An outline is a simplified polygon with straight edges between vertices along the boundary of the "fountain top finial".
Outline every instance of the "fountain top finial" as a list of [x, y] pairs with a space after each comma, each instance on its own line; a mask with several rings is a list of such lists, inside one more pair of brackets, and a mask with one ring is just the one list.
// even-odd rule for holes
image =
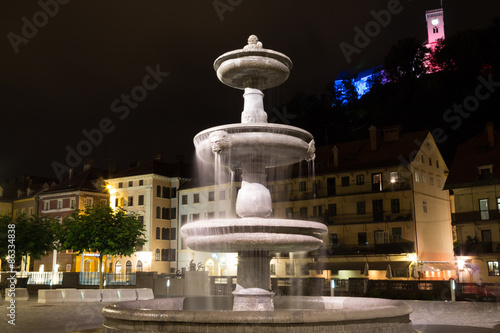
[[262, 49], [263, 47], [263, 46], [262, 42], [259, 41], [257, 36], [252, 34], [252, 35], [249, 36], [248, 41], [248, 45], [244, 46], [243, 50], [249, 50]]

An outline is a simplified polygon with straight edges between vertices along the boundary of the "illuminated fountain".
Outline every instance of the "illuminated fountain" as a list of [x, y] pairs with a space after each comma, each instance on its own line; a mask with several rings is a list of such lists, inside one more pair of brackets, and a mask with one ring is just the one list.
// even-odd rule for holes
[[288, 332], [332, 331], [367, 332], [377, 331], [390, 332], [413, 332], [409, 316], [411, 308], [403, 302], [365, 298], [333, 297], [272, 297], [270, 274], [270, 260], [275, 252], [311, 251], [321, 246], [323, 234], [327, 232], [326, 226], [316, 222], [270, 218], [272, 211], [271, 195], [266, 186], [266, 168], [286, 165], [315, 159], [315, 147], [312, 135], [306, 131], [292, 126], [268, 123], [266, 113], [263, 108], [263, 90], [280, 85], [288, 78], [292, 64], [291, 60], [282, 53], [263, 48], [256, 36], [251, 35], [245, 48], [226, 53], [215, 60], [214, 68], [220, 81], [231, 87], [244, 90], [244, 109], [241, 116], [241, 123], [218, 126], [201, 132], [195, 136], [194, 141], [198, 158], [207, 163], [216, 163], [222, 168], [241, 169], [242, 185], [236, 200], [236, 214], [241, 218], [208, 220], [188, 223], [181, 230], [186, 246], [194, 250], [209, 252], [238, 252], [237, 286], [232, 298], [208, 297], [180, 297], [156, 300], [115, 303], [102, 310], [105, 317], [104, 332]]

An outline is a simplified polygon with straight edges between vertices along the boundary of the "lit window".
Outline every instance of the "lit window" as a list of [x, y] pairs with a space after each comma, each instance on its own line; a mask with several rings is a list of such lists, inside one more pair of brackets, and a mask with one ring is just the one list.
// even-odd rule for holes
[[480, 212], [481, 220], [489, 220], [489, 210], [488, 199], [480, 199], [479, 202], [479, 208]]
[[378, 192], [383, 190], [382, 175], [381, 173], [376, 173], [378, 174], [372, 174], [372, 191], [374, 192]]
[[497, 198], [497, 209], [500, 213], [500, 198]]
[[390, 172], [390, 181], [391, 183], [395, 183], [399, 181], [399, 173], [397, 172]]
[[488, 275], [491, 276], [500, 276], [499, 265], [499, 261], [489, 261], [487, 262], [488, 268]]

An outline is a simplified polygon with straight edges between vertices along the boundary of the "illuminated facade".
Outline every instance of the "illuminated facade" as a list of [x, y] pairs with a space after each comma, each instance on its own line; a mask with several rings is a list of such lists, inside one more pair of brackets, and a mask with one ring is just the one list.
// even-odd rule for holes
[[154, 160], [131, 168], [119, 173], [106, 181], [110, 194], [110, 204], [112, 208], [123, 207], [127, 212], [136, 214], [143, 223], [147, 242], [140, 251], [129, 257], [114, 257], [113, 262], [108, 264], [108, 270], [117, 273], [123, 272], [152, 271], [168, 274], [177, 272], [177, 215], [177, 206], [178, 188], [189, 179], [183, 176], [188, 174], [190, 167], [180, 161], [172, 164], [162, 162], [160, 155]]
[[500, 283], [500, 277], [499, 263], [500, 259], [500, 171], [495, 162], [500, 154], [500, 141], [495, 133], [494, 124], [488, 123], [484, 132], [459, 146], [454, 159], [446, 185], [452, 194], [451, 207], [455, 245], [454, 249], [457, 260], [460, 264], [459, 276], [460, 282], [491, 283]]
[[427, 47], [430, 48], [434, 47], [439, 40], [445, 40], [444, 21], [443, 8], [436, 9], [427, 11], [426, 12], [427, 32], [428, 38], [427, 43]]

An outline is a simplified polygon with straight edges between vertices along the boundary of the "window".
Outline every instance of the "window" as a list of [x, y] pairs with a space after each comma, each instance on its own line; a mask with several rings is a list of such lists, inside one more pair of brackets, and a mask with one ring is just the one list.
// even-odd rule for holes
[[424, 156], [422, 153], [421, 158], [421, 162], [422, 164], [425, 163], [424, 160]]
[[176, 249], [169, 249], [169, 253], [168, 258], [169, 261], [176, 261]]
[[422, 184], [426, 184], [427, 180], [427, 175], [424, 173], [422, 173]]
[[176, 217], [176, 207], [175, 207], [171, 208], [170, 220], [171, 219], [176, 219], [177, 215]]
[[313, 217], [321, 217], [322, 215], [322, 206], [313, 206]]
[[391, 183], [395, 183], [399, 181], [399, 173], [397, 172], [390, 172], [390, 181]]
[[170, 219], [170, 209], [168, 208], [162, 208], [162, 219]]
[[164, 240], [169, 240], [170, 238], [170, 230], [167, 228], [162, 228], [162, 235], [161, 239]]
[[192, 221], [196, 221], [200, 219], [199, 218], [200, 214], [198, 213], [196, 214], [192, 214]]
[[360, 215], [365, 214], [366, 210], [365, 212], [365, 202], [363, 201], [361, 202], [357, 202], [357, 214]]
[[177, 191], [176, 187], [172, 187], [171, 190], [171, 198], [176, 198], [176, 195]]
[[301, 207], [300, 210], [300, 218], [304, 218], [303, 219], [307, 218], [307, 207]]
[[[143, 180], [139, 180], [139, 186], [143, 186], [144, 185], [144, 181]], [[142, 269], [142, 262], [141, 264], [141, 271]], [[139, 260], [138, 263], [140, 262]]]
[[221, 190], [219, 193], [219, 200], [224, 200], [226, 199], [225, 194], [226, 194], [225, 190]]
[[292, 218], [293, 218], [293, 208], [291, 207], [287, 208], [286, 209], [286, 217], [287, 219]]
[[382, 174], [380, 173], [375, 173], [377, 174], [372, 174], [372, 191], [375, 192], [380, 192], [383, 190], [382, 179]]
[[436, 178], [437, 184], [437, 188], [440, 189], [442, 188], [441, 179], [442, 178], [438, 177]]
[[489, 261], [487, 262], [488, 270], [488, 275], [491, 276], [500, 276], [499, 265], [499, 261]]
[[171, 228], [171, 240], [176, 240], [176, 228]]
[[121, 272], [121, 262], [119, 261], [117, 261], [115, 265], [115, 272], [116, 274], [120, 274]]
[[333, 234], [329, 234], [329, 245], [332, 247], [337, 247], [338, 245], [338, 234], [336, 233], [331, 233]]
[[480, 199], [479, 202], [479, 207], [481, 220], [489, 220], [489, 210], [488, 199]]
[[285, 263], [286, 275], [293, 276], [294, 274], [294, 265], [289, 263]]
[[138, 272], [142, 272], [143, 270], [143, 264], [141, 260], [138, 260], [136, 264], [136, 271]]
[[400, 213], [400, 203], [399, 199], [391, 199], [391, 212], [394, 213]]
[[482, 166], [480, 167], [479, 168], [479, 180], [488, 179], [490, 179], [492, 172], [492, 166]]
[[343, 187], [345, 187], [349, 186], [349, 176], [345, 176], [341, 178], [341, 183]]
[[160, 239], [161, 235], [161, 231], [160, 227], [156, 227], [156, 228], [155, 232], [156, 230], [155, 237], [156, 239]]
[[214, 219], [215, 217], [215, 212], [208, 212], [207, 215], [207, 219]]
[[419, 180], [419, 173], [417, 172], [414, 173], [415, 177], [415, 182], [417, 182], [418, 184]]
[[433, 33], [438, 33], [439, 31], [438, 27], [437, 26], [433, 26]]
[[182, 204], [185, 205], [188, 203], [188, 197], [187, 195], [183, 195], [182, 198]]
[[306, 191], [306, 183], [305, 181], [301, 181], [300, 183], [299, 181], [299, 191]]
[[128, 206], [133, 206], [133, 196], [129, 196], [128, 199]]
[[432, 166], [432, 160], [429, 156], [429, 166]]
[[210, 191], [208, 194], [208, 201], [210, 201], [210, 202], [215, 200], [215, 195], [214, 191]]
[[128, 274], [130, 274], [132, 271], [132, 264], [130, 260], [129, 259], [126, 263], [126, 269], [125, 273]]
[[144, 195], [139, 195], [138, 198], [138, 205], [144, 205]]
[[71, 199], [70, 202], [70, 208], [73, 209], [75, 208], [75, 199]]
[[157, 249], [155, 251], [155, 261], [160, 261], [160, 251], [161, 250]]
[[93, 204], [93, 198], [87, 198], [86, 201], [86, 206], [92, 206]]
[[63, 207], [63, 202], [60, 198], [57, 202], [57, 207], [58, 209], [62, 209]]
[[402, 228], [400, 227], [394, 227], [396, 228], [392, 228], [392, 243], [401, 242], [402, 234]]
[[123, 182], [119, 182], [118, 184], [118, 188], [123, 188]]
[[327, 178], [327, 195], [330, 196], [336, 195], [336, 182], [335, 178]]
[[357, 175], [356, 178], [356, 184], [359, 185], [363, 185], [364, 183], [364, 175]]
[[497, 198], [497, 209], [500, 213], [500, 198]]
[[181, 226], [184, 226], [187, 222], [187, 217], [189, 216], [185, 215], [181, 215]]
[[162, 191], [162, 189], [160, 185], [157, 185], [156, 190], [156, 197], [161, 197]]
[[440, 161], [436, 160], [436, 168], [440, 169], [439, 168], [439, 162]]
[[161, 218], [161, 209], [158, 205], [156, 208], [156, 218], [159, 219]]
[[199, 198], [199, 194], [194, 194], [193, 197], [193, 201], [194, 203], [198, 203], [200, 202]]
[[133, 187], [133, 181], [129, 181], [128, 183], [128, 187]]
[[332, 217], [337, 215], [337, 208], [335, 203], [331, 204], [328, 204], [328, 216]]
[[162, 249], [161, 252], [161, 261], [168, 261], [168, 251], [169, 253], [168, 249]]
[[165, 198], [170, 199], [170, 188], [163, 186], [162, 189], [162, 198]]
[[365, 232], [358, 232], [358, 245], [366, 245], [368, 244], [367, 239], [367, 233]]
[[429, 184], [430, 186], [434, 186], [434, 177], [433, 176], [429, 176]]
[[427, 205], [427, 201], [424, 200], [422, 203], [423, 203], [423, 212], [426, 213], [428, 212]]
[[44, 210], [50, 210], [50, 201], [45, 201], [44, 204]]

